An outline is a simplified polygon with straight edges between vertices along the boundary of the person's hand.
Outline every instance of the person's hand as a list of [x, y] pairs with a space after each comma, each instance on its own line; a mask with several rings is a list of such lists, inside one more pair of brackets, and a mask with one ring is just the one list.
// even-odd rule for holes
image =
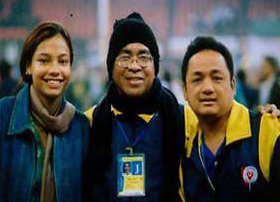
[[278, 118], [280, 122], [280, 111], [279, 109], [277, 109], [276, 105], [272, 104], [267, 104], [264, 106], [258, 106], [257, 108], [259, 113], [264, 114], [264, 113], [268, 113], [272, 115], [272, 117], [277, 118]]

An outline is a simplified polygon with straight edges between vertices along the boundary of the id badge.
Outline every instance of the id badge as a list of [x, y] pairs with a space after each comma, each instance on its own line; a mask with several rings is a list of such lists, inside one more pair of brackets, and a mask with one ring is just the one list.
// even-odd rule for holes
[[118, 197], [140, 196], [145, 196], [145, 171], [144, 154], [120, 154], [122, 155], [118, 155], [118, 176], [117, 174], [118, 180]]

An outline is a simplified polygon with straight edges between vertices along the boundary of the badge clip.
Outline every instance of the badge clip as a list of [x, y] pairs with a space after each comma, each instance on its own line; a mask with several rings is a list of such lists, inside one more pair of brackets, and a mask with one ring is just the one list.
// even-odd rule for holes
[[129, 151], [129, 154], [132, 155], [133, 155], [133, 148], [129, 147], [124, 148], [128, 151]]

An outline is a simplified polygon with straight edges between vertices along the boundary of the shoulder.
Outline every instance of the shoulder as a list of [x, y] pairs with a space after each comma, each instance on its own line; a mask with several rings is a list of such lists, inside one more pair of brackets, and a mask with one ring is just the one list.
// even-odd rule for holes
[[278, 120], [279, 119], [274, 118], [269, 114], [263, 114], [265, 115], [261, 116], [260, 125], [260, 130], [259, 128], [260, 136], [262, 135], [265, 136], [270, 136], [266, 138], [273, 139], [277, 139], [280, 135], [280, 124]]
[[14, 107], [15, 99], [14, 97], [6, 97], [1, 99], [0, 100], [0, 135], [4, 133], [3, 132], [7, 130], [10, 120], [11, 115]]
[[[256, 132], [259, 129], [260, 123], [262, 116], [261, 114], [254, 110], [249, 110], [248, 109], [249, 113], [251, 128], [254, 129]], [[254, 131], [253, 132], [254, 134]]]
[[71, 124], [72, 126], [70, 130], [72, 134], [74, 131], [75, 137], [78, 134], [82, 134], [83, 137], [87, 139], [89, 134], [90, 129], [90, 125], [87, 118], [81, 111], [76, 109], [75, 112], [75, 114], [72, 120]]
[[1, 116], [3, 114], [5, 114], [5, 116], [8, 114], [10, 114], [13, 108], [15, 101], [15, 97], [8, 96], [10, 97], [5, 97], [1, 99], [0, 100], [0, 112]]
[[172, 98], [177, 100], [174, 93], [170, 90], [167, 88], [163, 86], [160, 88], [162, 88], [162, 92], [166, 95], [172, 97]]
[[77, 109], [75, 111], [75, 117], [74, 115], [75, 120], [81, 122], [82, 123], [89, 124], [88, 118], [87, 117], [84, 113]]

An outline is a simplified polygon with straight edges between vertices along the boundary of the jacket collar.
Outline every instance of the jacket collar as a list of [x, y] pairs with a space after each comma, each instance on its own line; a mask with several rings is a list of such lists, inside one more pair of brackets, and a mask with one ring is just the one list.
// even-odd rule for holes
[[[13, 108], [9, 126], [8, 131], [8, 135], [16, 135], [20, 134], [24, 131], [28, 130], [32, 131], [32, 128], [29, 117], [30, 111], [30, 85], [26, 84], [24, 84], [23, 88], [19, 91], [15, 99], [15, 103]], [[66, 100], [64, 96], [63, 97], [62, 104], [60, 108], [58, 113], [61, 113], [64, 108], [66, 104]]]
[[[144, 120], [146, 123], [149, 123], [152, 118], [153, 118], [154, 114], [137, 114], [137, 116]], [[115, 106], [111, 105], [111, 112], [113, 112], [114, 116], [122, 115], [124, 113], [120, 111], [113, 107]]]
[[25, 84], [21, 90], [18, 93], [15, 99], [15, 103], [13, 108], [9, 126], [8, 131], [8, 135], [16, 135], [21, 133], [26, 130], [31, 130], [31, 124], [29, 120], [29, 102], [30, 98], [29, 89], [30, 86], [26, 84]]
[[[251, 137], [251, 132], [250, 121], [249, 112], [247, 108], [240, 104], [235, 101], [234, 101], [229, 118], [227, 126], [226, 137], [226, 145], [228, 145], [240, 140], [243, 139]], [[198, 134], [200, 139], [201, 137], [201, 129], [197, 118], [193, 111], [192, 111], [190, 107], [185, 106], [184, 112], [185, 116], [185, 131], [186, 141], [185, 145], [187, 154], [187, 157], [190, 157], [193, 144], [193, 141]]]
[[236, 102], [234, 102], [229, 119], [228, 126], [227, 124], [226, 141], [226, 145], [228, 145], [239, 140], [248, 138], [252, 136], [250, 124], [250, 118], [248, 109], [242, 105]]

